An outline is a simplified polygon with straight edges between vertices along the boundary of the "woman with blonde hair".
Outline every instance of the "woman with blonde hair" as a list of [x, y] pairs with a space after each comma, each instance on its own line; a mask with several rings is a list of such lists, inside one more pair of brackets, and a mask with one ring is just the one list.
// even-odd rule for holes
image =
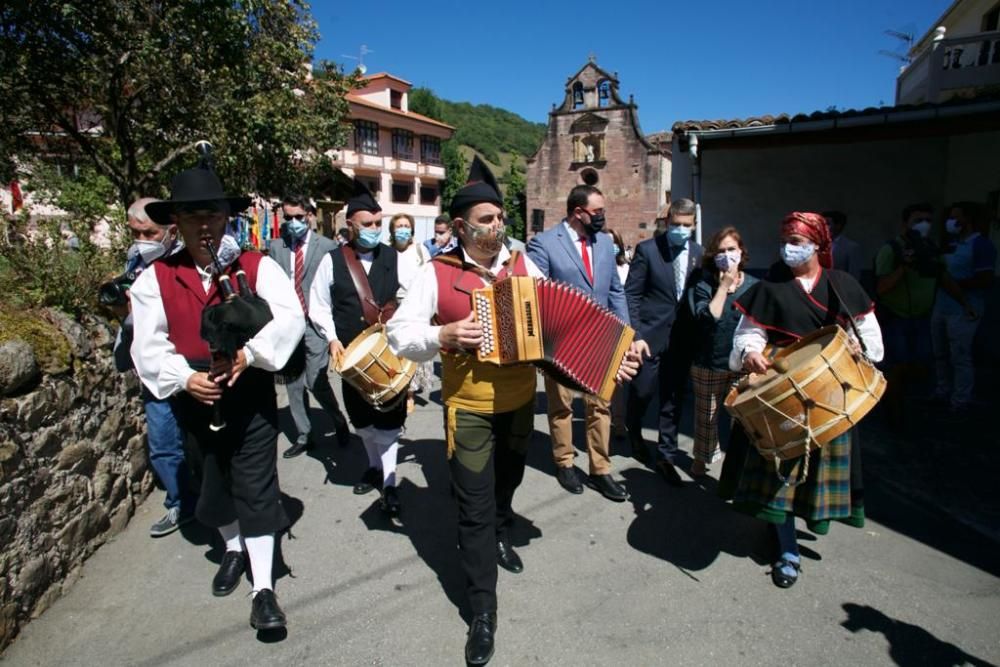
[[[415, 223], [413, 217], [405, 213], [396, 213], [390, 220], [389, 227], [390, 243], [398, 252], [398, 276], [400, 288], [397, 298], [403, 300], [412, 282], [418, 274], [420, 267], [432, 258], [423, 243], [414, 243], [413, 236]], [[433, 374], [433, 362], [426, 362], [419, 365], [408, 390], [407, 403], [407, 412], [411, 413], [415, 408], [415, 394], [430, 385]]]

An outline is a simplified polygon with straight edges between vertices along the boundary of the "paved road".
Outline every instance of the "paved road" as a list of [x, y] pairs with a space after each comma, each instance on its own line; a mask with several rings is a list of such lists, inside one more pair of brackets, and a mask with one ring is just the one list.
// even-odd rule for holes
[[[800, 583], [788, 591], [775, 589], [767, 575], [770, 544], [763, 525], [733, 512], [715, 498], [711, 484], [673, 489], [623, 455], [615, 455], [613, 464], [633, 495], [630, 503], [612, 504], [590, 490], [580, 497], [564, 493], [553, 478], [544, 413], [536, 415], [536, 440], [515, 506], [521, 517], [514, 537], [527, 569], [518, 576], [501, 571], [498, 647], [492, 664], [763, 665], [952, 665], [1000, 663], [1000, 583], [997, 545], [870, 479], [869, 504], [881, 518], [860, 531], [836, 525], [828, 536], [804, 542], [806, 559]], [[462, 580], [455, 551], [455, 512], [449, 496], [438, 405], [420, 406], [410, 421], [401, 454], [402, 527], [389, 525], [375, 508], [373, 496], [352, 496], [351, 487], [366, 465], [360, 446], [343, 451], [328, 443], [308, 457], [279, 462], [282, 486], [295, 521], [291, 538], [282, 539], [277, 591], [290, 620], [287, 637], [258, 636], [249, 627], [248, 583], [228, 598], [213, 598], [208, 587], [220, 552], [209, 543], [210, 533], [197, 528], [156, 541], [146, 536], [148, 525], [160, 515], [162, 495], [153, 494], [124, 532], [100, 550], [84, 567], [81, 580], [41, 618], [31, 623], [0, 660], [10, 665], [461, 665], [464, 640]]]

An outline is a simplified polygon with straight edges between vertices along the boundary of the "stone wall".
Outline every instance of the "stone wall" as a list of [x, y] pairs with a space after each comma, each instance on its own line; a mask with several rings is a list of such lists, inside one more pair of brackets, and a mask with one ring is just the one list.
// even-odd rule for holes
[[82, 564], [99, 546], [122, 530], [153, 486], [147, 460], [138, 379], [131, 373], [117, 374], [111, 356], [113, 330], [107, 322], [90, 316], [80, 323], [52, 309], [35, 314], [13, 313], [0, 307], [0, 651], [12, 640], [21, 626], [44, 611], [78, 578]]

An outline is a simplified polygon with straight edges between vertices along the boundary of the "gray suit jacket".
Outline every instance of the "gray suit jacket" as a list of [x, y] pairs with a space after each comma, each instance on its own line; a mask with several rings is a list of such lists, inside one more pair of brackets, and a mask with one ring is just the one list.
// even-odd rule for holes
[[550, 278], [578, 287], [602, 306], [610, 310], [628, 324], [630, 320], [624, 292], [618, 276], [612, 237], [608, 234], [598, 233], [595, 238], [591, 260], [594, 277], [593, 284], [587, 276], [581, 256], [563, 223], [534, 236], [527, 245], [527, 254], [543, 273]]
[[[314, 232], [310, 232], [308, 243], [304, 259], [304, 271], [302, 283], [302, 289], [308, 307], [309, 291], [319, 265], [323, 257], [339, 246], [336, 242]], [[294, 259], [294, 254], [284, 235], [270, 244], [270, 257], [276, 261], [286, 273], [291, 278]]]

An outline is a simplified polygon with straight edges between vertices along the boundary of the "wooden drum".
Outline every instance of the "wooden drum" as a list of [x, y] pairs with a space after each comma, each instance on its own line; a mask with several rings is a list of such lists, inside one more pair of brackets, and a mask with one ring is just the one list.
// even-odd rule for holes
[[398, 401], [406, 395], [406, 390], [415, 373], [417, 366], [413, 361], [397, 357], [390, 349], [383, 325], [377, 323], [361, 332], [349, 345], [334, 369], [377, 410], [387, 412], [394, 408]]
[[773, 366], [765, 374], [754, 376], [731, 390], [725, 401], [726, 408], [742, 425], [762, 456], [776, 461], [796, 458], [824, 445], [856, 425], [877, 404], [886, 389], [885, 377], [863, 356], [856, 357], [850, 352], [848, 333], [838, 326], [830, 326], [816, 331], [778, 352], [773, 359]]

